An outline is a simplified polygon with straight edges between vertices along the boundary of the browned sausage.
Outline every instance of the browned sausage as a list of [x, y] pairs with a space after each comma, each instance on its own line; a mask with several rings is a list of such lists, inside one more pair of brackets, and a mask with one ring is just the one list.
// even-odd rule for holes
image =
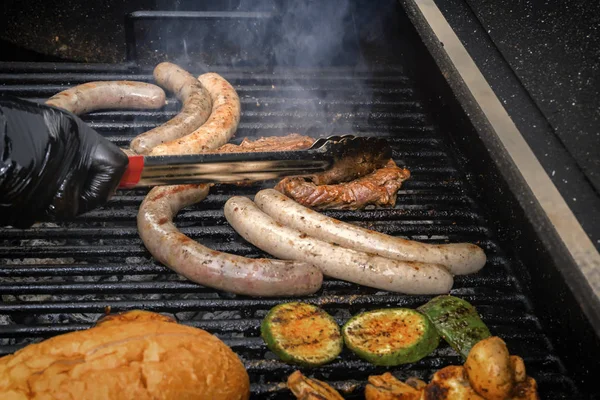
[[234, 88], [223, 78], [215, 73], [208, 73], [201, 75], [198, 79], [209, 92], [212, 100], [212, 112], [208, 120], [202, 126], [191, 133], [176, 140], [164, 143], [153, 148], [149, 155], [193, 154], [206, 151], [224, 145], [233, 136], [237, 129], [240, 118], [240, 100]]
[[175, 64], [164, 62], [156, 66], [154, 70], [154, 77], [158, 84], [171, 92], [175, 93], [176, 97], [184, 104], [179, 114], [164, 124], [140, 135], [133, 139], [130, 146], [137, 154], [148, 154], [152, 148], [160, 144], [174, 140], [191, 133], [206, 122], [212, 110], [212, 101], [208, 92], [204, 86], [190, 74]]
[[256, 296], [287, 296], [312, 294], [322, 286], [322, 271], [308, 263], [267, 259], [254, 259], [218, 252], [205, 247], [181, 233], [171, 220], [182, 207], [199, 202], [207, 196], [210, 185], [179, 185], [153, 188], [145, 198], [140, 208], [137, 219], [138, 231], [146, 247], [155, 258], [178, 273], [199, 284], [237, 294]]
[[79, 115], [97, 110], [106, 109], [157, 109], [165, 105], [165, 92], [159, 87], [155, 85], [147, 83], [130, 81], [99, 81], [82, 84], [58, 93], [46, 101], [47, 105], [58, 107]]

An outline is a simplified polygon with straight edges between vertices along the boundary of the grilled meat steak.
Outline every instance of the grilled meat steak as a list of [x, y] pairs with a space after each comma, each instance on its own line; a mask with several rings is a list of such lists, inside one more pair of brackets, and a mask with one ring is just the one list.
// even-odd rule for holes
[[239, 145], [231, 144], [226, 144], [213, 151], [207, 151], [204, 153], [226, 153], [249, 152], [285, 151], [302, 150], [309, 148], [314, 142], [314, 138], [293, 133], [285, 136], [264, 137], [254, 140], [249, 140], [245, 137]]
[[[385, 206], [395, 206], [397, 192], [404, 181], [410, 177], [410, 172], [406, 169], [398, 167], [391, 159], [385, 167], [376, 170], [367, 175], [347, 183], [333, 184], [326, 184], [322, 182], [333, 181], [333, 173], [326, 176], [308, 177], [289, 177], [282, 180], [276, 185], [275, 189], [299, 203], [307, 207], [324, 210], [329, 209], [362, 209], [368, 205]], [[365, 170], [362, 166], [361, 171]]]
[[[385, 160], [375, 155], [365, 153], [357, 156], [343, 159], [329, 170], [322, 173], [284, 178], [277, 185], [275, 189], [305, 206], [317, 209], [361, 209], [368, 205], [389, 206], [395, 206], [396, 193], [404, 180], [408, 179], [410, 172], [406, 169], [399, 168], [392, 160]], [[283, 137], [264, 137], [252, 141], [245, 138], [239, 145], [227, 144], [209, 152], [229, 153], [242, 152], [256, 152], [302, 150], [310, 147], [314, 142], [313, 138], [294, 133]]]

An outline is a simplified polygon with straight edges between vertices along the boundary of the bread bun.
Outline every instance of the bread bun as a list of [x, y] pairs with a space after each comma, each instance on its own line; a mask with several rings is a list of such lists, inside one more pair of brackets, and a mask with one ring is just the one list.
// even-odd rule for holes
[[180, 400], [187, 399], [229, 399], [242, 400], [249, 399], [249, 377], [242, 363], [236, 354], [218, 338], [203, 330], [178, 324], [172, 319], [155, 313], [142, 311], [132, 311], [123, 314], [106, 317], [98, 322], [95, 327], [54, 337], [37, 344], [30, 345], [8, 356], [0, 358], [0, 399], [133, 399], [137, 400], [148, 399]]

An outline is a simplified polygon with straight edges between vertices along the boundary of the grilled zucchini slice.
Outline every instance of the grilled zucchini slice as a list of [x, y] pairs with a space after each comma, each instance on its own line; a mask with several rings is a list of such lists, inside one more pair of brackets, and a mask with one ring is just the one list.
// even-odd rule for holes
[[342, 352], [343, 342], [339, 326], [333, 318], [322, 309], [313, 305], [297, 302], [292, 302], [279, 305], [270, 310], [261, 325], [261, 335], [268, 347], [272, 351], [284, 362], [303, 366], [312, 367], [322, 365], [332, 361]]
[[453, 296], [443, 295], [434, 298], [427, 303], [419, 307], [418, 310], [427, 316], [433, 324], [438, 332], [449, 344], [453, 348], [466, 360], [471, 348], [478, 342], [491, 336], [490, 331], [480, 318], [475, 308], [469, 302]]
[[415, 362], [430, 354], [439, 344], [439, 336], [431, 322], [423, 315], [415, 310], [402, 308], [369, 311], [359, 314], [349, 320], [342, 328], [343, 337], [347, 347], [361, 358], [373, 364], [381, 366], [394, 366], [402, 364]]

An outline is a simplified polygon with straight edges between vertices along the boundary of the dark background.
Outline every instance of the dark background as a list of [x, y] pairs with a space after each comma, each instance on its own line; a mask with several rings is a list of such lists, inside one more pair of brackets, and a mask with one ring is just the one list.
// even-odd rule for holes
[[600, 236], [596, 228], [600, 223], [600, 14], [600, 2], [573, 1], [569, 2], [508, 1], [435, 0], [439, 7], [500, 99], [550, 177], [592, 240], [596, 248], [600, 248]]

